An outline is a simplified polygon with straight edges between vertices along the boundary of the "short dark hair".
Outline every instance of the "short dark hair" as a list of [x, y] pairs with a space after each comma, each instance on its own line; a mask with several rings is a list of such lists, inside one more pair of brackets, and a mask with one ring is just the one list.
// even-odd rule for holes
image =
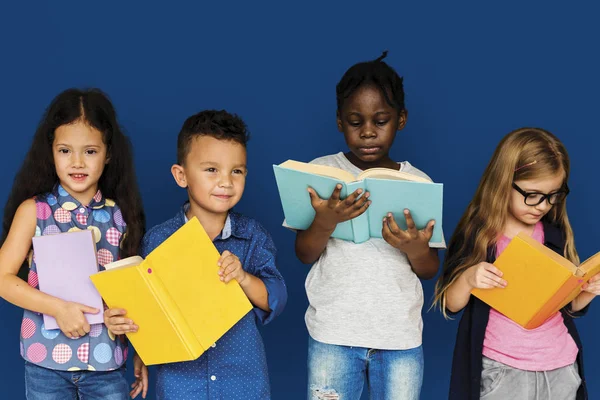
[[224, 110], [205, 110], [189, 117], [184, 123], [178, 136], [177, 147], [177, 161], [181, 166], [184, 162], [186, 157], [190, 150], [190, 144], [195, 137], [204, 136], [211, 136], [217, 139], [234, 141], [245, 147], [249, 139], [249, 133], [246, 125], [242, 119], [235, 114], [231, 114]]
[[380, 57], [371, 61], [358, 63], [349, 68], [336, 86], [337, 108], [338, 112], [341, 111], [344, 101], [349, 97], [360, 87], [371, 85], [381, 90], [387, 103], [399, 112], [405, 111], [403, 80], [394, 69], [382, 60], [387, 56], [387, 51], [384, 51]]

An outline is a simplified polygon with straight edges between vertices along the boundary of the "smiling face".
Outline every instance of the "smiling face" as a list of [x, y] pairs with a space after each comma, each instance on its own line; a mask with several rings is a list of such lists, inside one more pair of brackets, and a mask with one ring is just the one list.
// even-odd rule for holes
[[174, 177], [179, 186], [187, 188], [189, 197], [192, 214], [203, 214], [224, 215], [240, 201], [244, 190], [247, 170], [246, 165], [246, 148], [241, 144], [232, 140], [220, 140], [208, 135], [203, 135], [193, 138], [183, 165], [173, 165], [172, 172]]
[[353, 164], [362, 169], [377, 167], [391, 167], [396, 165], [389, 157], [389, 151], [396, 136], [396, 132], [404, 127], [406, 120], [406, 115], [404, 111], [399, 112], [395, 108], [388, 104], [381, 90], [375, 87], [368, 85], [359, 88], [349, 97], [344, 102], [337, 118], [338, 129], [344, 134], [345, 140], [350, 151], [346, 156]]
[[72, 196], [86, 206], [98, 190], [98, 182], [108, 161], [107, 156], [107, 148], [101, 132], [82, 121], [78, 120], [70, 124], [60, 126], [56, 129], [52, 146], [54, 165], [62, 187]]

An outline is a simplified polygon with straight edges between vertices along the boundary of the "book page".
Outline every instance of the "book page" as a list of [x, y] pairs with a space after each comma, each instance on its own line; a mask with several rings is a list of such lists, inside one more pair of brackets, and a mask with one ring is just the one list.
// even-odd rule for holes
[[600, 251], [586, 260], [580, 265], [578, 269], [581, 273], [581, 274], [577, 276], [585, 276], [586, 279], [588, 279], [600, 272]]
[[279, 165], [279, 167], [300, 171], [328, 177], [340, 180], [342, 182], [346, 182], [346, 183], [355, 181], [356, 177], [350, 173], [341, 169], [334, 167], [322, 165], [305, 163], [292, 160], [289, 160]]
[[135, 266], [141, 264], [143, 260], [140, 256], [131, 256], [105, 265], [105, 270], [109, 270], [122, 268], [130, 266]]
[[371, 168], [360, 173], [357, 177], [357, 179], [375, 178], [376, 179], [403, 180], [418, 182], [428, 183], [432, 183], [431, 181], [422, 177], [416, 175], [401, 171], [385, 168]]

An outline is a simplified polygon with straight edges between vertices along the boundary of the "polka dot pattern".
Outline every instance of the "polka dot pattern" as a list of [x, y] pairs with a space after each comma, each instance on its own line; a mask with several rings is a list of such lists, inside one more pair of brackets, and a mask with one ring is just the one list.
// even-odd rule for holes
[[84, 225], [84, 226], [87, 225], [87, 215], [80, 213], [78, 214], [76, 214], [76, 218], [79, 224]]
[[62, 208], [57, 208], [54, 213], [54, 217], [57, 222], [63, 223], [67, 223], [71, 221], [71, 213], [68, 211]]
[[40, 363], [46, 359], [47, 354], [47, 350], [45, 346], [43, 344], [39, 343], [35, 343], [31, 345], [30, 345], [27, 350], [27, 357], [31, 362], [36, 363]]
[[28, 284], [32, 287], [37, 288], [39, 283], [37, 273], [34, 271], [30, 271], [29, 275], [28, 276]]
[[109, 244], [110, 244], [114, 246], [118, 246], [120, 241], [121, 235], [121, 233], [115, 228], [111, 228], [107, 230], [106, 234], [106, 238]]
[[102, 238], [102, 234], [99, 228], [95, 226], [89, 226], [87, 229], [92, 231], [94, 235], [95, 242], [98, 243]]
[[61, 233], [60, 229], [58, 226], [54, 225], [50, 225], [46, 227], [43, 232], [43, 235], [52, 235]]
[[119, 210], [113, 215], [115, 223], [115, 224], [119, 226], [124, 226], [125, 224], [123, 219], [122, 214], [120, 210]]
[[101, 223], [105, 223], [109, 221], [110, 220], [110, 216], [108, 212], [102, 209], [100, 210], [94, 210], [92, 213], [93, 219], [97, 222]]
[[37, 217], [38, 219], [43, 220], [47, 220], [50, 216], [52, 213], [51, 209], [49, 205], [45, 203], [36, 203]]
[[122, 349], [118, 346], [116, 346], [114, 352], [114, 357], [117, 364], [121, 364], [123, 361], [123, 353]]
[[61, 333], [60, 329], [47, 330], [44, 325], [42, 325], [41, 332], [43, 337], [50, 340], [54, 339], [60, 335]]
[[47, 202], [49, 206], [53, 206], [57, 204], [57, 199], [55, 195], [51, 194], [50, 193], [47, 197], [46, 195], [46, 202]]
[[[126, 360], [127, 342], [124, 336], [117, 341], [102, 324], [92, 324], [90, 333], [76, 339], [66, 337], [59, 329], [49, 330], [44, 327], [42, 314], [25, 310], [21, 326], [20, 344], [21, 354], [26, 360], [45, 368], [63, 371], [112, 371], [118, 369]], [[118, 258], [119, 254], [119, 245], [125, 233], [125, 224], [120, 210], [114, 201], [103, 198], [101, 191], [97, 192], [90, 204], [83, 205], [69, 194], [62, 186], [57, 185], [52, 192], [35, 197], [37, 219], [35, 235], [39, 236], [78, 231], [88, 229], [92, 231], [96, 244], [99, 267]], [[39, 286], [35, 254], [32, 250], [28, 256], [30, 266], [27, 281], [31, 287]]]
[[100, 249], [97, 254], [98, 258], [98, 263], [102, 266], [104, 266], [109, 263], [113, 262], [113, 255], [109, 250], [105, 249]]
[[96, 346], [94, 350], [93, 355], [96, 361], [101, 364], [105, 364], [109, 362], [113, 356], [111, 347], [107, 344], [105, 343], [101, 343]]
[[78, 348], [77, 352], [77, 356], [79, 360], [83, 363], [88, 364], [89, 360], [89, 343], [84, 343]]
[[91, 328], [89, 334], [90, 336], [95, 338], [100, 336], [102, 334], [103, 330], [103, 324], [93, 324], [95, 325], [91, 325]]
[[78, 207], [76, 203], [71, 201], [70, 201], [62, 203], [62, 207], [63, 209], [69, 211], [73, 211]]
[[56, 363], [60, 364], [64, 364], [68, 362], [71, 358], [72, 356], [72, 351], [70, 346], [66, 344], [59, 344], [54, 347], [54, 348], [52, 352], [52, 358]]
[[27, 339], [31, 338], [35, 333], [37, 327], [35, 323], [32, 319], [26, 318], [22, 320], [21, 333], [22, 338]]

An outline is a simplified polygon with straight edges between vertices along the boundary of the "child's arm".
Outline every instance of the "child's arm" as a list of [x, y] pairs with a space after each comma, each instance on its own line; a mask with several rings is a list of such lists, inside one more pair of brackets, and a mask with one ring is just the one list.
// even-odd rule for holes
[[587, 283], [582, 286], [582, 291], [571, 303], [571, 311], [578, 312], [585, 308], [597, 295], [600, 295], [600, 273], [593, 276]]
[[316, 212], [314, 220], [307, 230], [297, 232], [295, 247], [296, 254], [299, 260], [306, 264], [314, 263], [320, 256], [324, 250], [331, 235], [339, 223], [355, 218], [364, 213], [371, 203], [368, 199], [369, 195], [368, 192], [357, 200], [358, 196], [362, 193], [362, 189], [358, 189], [344, 200], [340, 200], [342, 185], [338, 184], [334, 190], [330, 198], [326, 200], [320, 199], [316, 192], [311, 188], [308, 189], [310, 195], [311, 203]]
[[405, 253], [415, 274], [422, 279], [432, 279], [436, 274], [439, 267], [439, 257], [436, 249], [429, 247], [429, 242], [433, 234], [434, 225], [435, 221], [430, 221], [427, 227], [422, 230], [417, 230], [416, 226], [408, 209], [404, 211], [407, 227], [406, 231], [401, 230], [395, 220], [393, 214], [389, 213], [383, 220], [382, 236], [386, 242]]
[[464, 271], [448, 288], [446, 292], [446, 308], [452, 312], [458, 312], [466, 306], [471, 296], [471, 291], [475, 288], [485, 289], [496, 288], [504, 288], [508, 283], [502, 278], [502, 272], [492, 264], [485, 262], [480, 262]]
[[268, 299], [268, 293], [265, 285], [262, 280], [244, 270], [238, 257], [227, 250], [222, 253], [218, 266], [221, 268], [217, 271], [222, 282], [227, 283], [233, 279], [237, 281], [252, 304], [265, 311], [270, 311]]
[[22, 203], [17, 210], [6, 240], [0, 249], [0, 296], [11, 303], [28, 310], [52, 316], [57, 320], [58, 325], [63, 333], [69, 337], [81, 337], [90, 332], [90, 327], [83, 312], [94, 314], [99, 312], [100, 310], [73, 302], [68, 302], [46, 294], [32, 287], [17, 276], [18, 271], [29, 253], [32, 242], [32, 238], [35, 234], [37, 211], [35, 201], [31, 199]]

